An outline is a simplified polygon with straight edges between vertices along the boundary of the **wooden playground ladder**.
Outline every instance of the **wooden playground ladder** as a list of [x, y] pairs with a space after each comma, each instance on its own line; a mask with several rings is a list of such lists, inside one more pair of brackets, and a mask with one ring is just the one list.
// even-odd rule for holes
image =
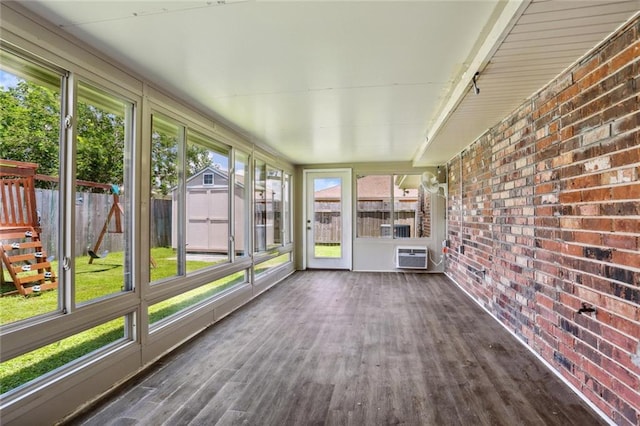
[[0, 159], [0, 284], [4, 284], [3, 264], [8, 271], [17, 292], [24, 295], [57, 287], [57, 280], [40, 240], [40, 230], [39, 221], [36, 205], [35, 188], [34, 183], [37, 164]]
[[50, 262], [40, 240], [38, 232], [32, 227], [26, 230], [17, 228], [13, 231], [5, 229], [2, 233], [2, 243], [0, 247], [0, 255], [2, 262], [6, 267], [17, 291], [22, 295], [26, 295], [36, 292], [57, 288], [57, 279]]

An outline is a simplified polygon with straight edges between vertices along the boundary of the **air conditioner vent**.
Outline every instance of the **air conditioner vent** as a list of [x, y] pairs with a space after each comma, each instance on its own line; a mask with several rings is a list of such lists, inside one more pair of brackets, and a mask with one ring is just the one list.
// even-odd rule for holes
[[427, 248], [423, 247], [396, 247], [396, 267], [400, 269], [427, 269], [428, 263]]

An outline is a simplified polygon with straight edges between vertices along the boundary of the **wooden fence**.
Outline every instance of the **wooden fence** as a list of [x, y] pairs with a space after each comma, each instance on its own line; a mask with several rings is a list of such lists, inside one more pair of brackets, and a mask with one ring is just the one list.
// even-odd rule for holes
[[[76, 255], [87, 255], [88, 249], [93, 249], [107, 218], [113, 202], [113, 196], [105, 193], [99, 193], [77, 192], [75, 203], [75, 219], [74, 238]], [[47, 254], [59, 259], [57, 243], [60, 237], [58, 220], [59, 202], [59, 191], [47, 189], [36, 189], [36, 204], [42, 229], [41, 239]], [[171, 201], [154, 199], [151, 203], [152, 225], [151, 234], [152, 238], [151, 243], [152, 247], [164, 246], [169, 247], [171, 243]], [[106, 234], [99, 249], [99, 253], [105, 250], [111, 252], [122, 251], [124, 246], [124, 237], [131, 227], [124, 217], [122, 225], [124, 234], [110, 232]], [[126, 212], [126, 197], [120, 196], [120, 202]], [[115, 231], [115, 219], [110, 220], [109, 231]]]
[[[394, 203], [395, 222], [393, 231], [395, 237], [430, 237], [430, 197], [421, 197], [419, 207], [415, 201], [409, 203], [398, 201]], [[391, 217], [390, 219], [391, 202], [382, 200], [368, 200], [364, 201], [358, 200], [356, 223], [356, 234], [360, 237], [374, 237], [391, 236]], [[316, 243], [329, 245], [340, 243], [341, 227], [339, 208], [339, 201], [322, 200], [315, 202], [314, 234]]]

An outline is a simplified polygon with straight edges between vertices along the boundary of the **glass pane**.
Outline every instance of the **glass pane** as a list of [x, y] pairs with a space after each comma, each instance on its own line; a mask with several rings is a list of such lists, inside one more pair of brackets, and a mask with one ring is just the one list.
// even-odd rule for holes
[[282, 172], [268, 167], [267, 172], [266, 208], [267, 212], [267, 224], [266, 229], [267, 247], [270, 248], [277, 246], [282, 245]]
[[154, 114], [152, 118], [151, 174], [150, 229], [151, 282], [179, 274], [179, 265], [177, 252], [178, 242], [178, 223], [179, 213], [178, 203], [179, 197], [178, 184], [179, 180], [178, 151], [183, 141], [184, 129], [174, 121]]
[[0, 363], [0, 394], [18, 387], [54, 370], [115, 343], [125, 338], [125, 319], [122, 317], [40, 348], [12, 359]]
[[0, 240], [2, 245], [0, 265], [0, 286], [3, 297], [0, 297], [0, 325], [59, 310], [58, 284], [58, 248], [60, 220], [59, 216], [60, 134], [61, 76], [4, 51], [0, 51], [0, 104], [2, 108], [0, 115], [0, 158], [4, 171], [0, 173], [0, 192], [3, 201], [8, 200], [7, 204], [0, 202]]
[[129, 207], [126, 196], [129, 192], [129, 155], [131, 143], [132, 115], [132, 105], [86, 84], [80, 83], [78, 95], [78, 113], [76, 158], [75, 231], [76, 256], [74, 269], [75, 277], [76, 301], [82, 302], [130, 289], [129, 276], [130, 254], [128, 250], [130, 235]]
[[392, 237], [391, 226], [391, 187], [392, 177], [389, 175], [368, 175], [357, 177], [357, 215], [356, 219], [357, 233], [357, 237]]
[[[198, 260], [204, 263], [204, 267], [228, 261], [229, 233], [229, 155], [226, 149], [215, 147], [212, 141], [196, 134], [189, 133], [187, 147], [186, 213], [186, 239], [185, 243], [187, 260]], [[175, 204], [178, 197], [173, 197]], [[177, 211], [176, 205], [173, 211]]]
[[152, 324], [178, 313], [182, 312], [219, 293], [235, 285], [246, 282], [246, 271], [240, 271], [231, 275], [202, 286], [174, 297], [168, 299], [150, 306], [148, 310], [149, 316], [149, 323]]
[[394, 237], [399, 238], [416, 238], [429, 237], [431, 229], [431, 194], [425, 190], [421, 183], [421, 175], [396, 175], [394, 178]]
[[266, 164], [260, 160], [255, 160], [254, 179], [255, 184], [254, 191], [254, 219], [255, 243], [254, 252], [263, 252], [267, 250], [267, 207], [266, 168]]
[[236, 151], [235, 156], [235, 171], [234, 204], [234, 226], [235, 232], [234, 240], [236, 256], [246, 256], [249, 254], [247, 249], [248, 245], [248, 237], [250, 233], [248, 229], [248, 211], [250, 203], [249, 194], [246, 178], [248, 177], [249, 165], [249, 157], [245, 152]]
[[341, 202], [342, 182], [340, 178], [314, 178], [313, 184], [314, 186], [314, 257], [337, 258], [342, 258], [342, 250], [341, 243], [342, 239]]
[[281, 266], [290, 262], [291, 260], [291, 253], [286, 253], [261, 263], [256, 266], [255, 271], [256, 276], [259, 276], [274, 270]]
[[285, 172], [284, 177], [283, 200], [283, 226], [284, 244], [290, 244], [292, 241], [292, 236], [291, 227], [292, 221], [291, 212], [291, 175]]

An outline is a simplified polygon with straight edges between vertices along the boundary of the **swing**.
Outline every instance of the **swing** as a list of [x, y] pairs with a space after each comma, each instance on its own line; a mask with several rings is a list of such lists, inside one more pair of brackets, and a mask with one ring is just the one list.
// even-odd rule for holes
[[106, 257], [109, 252], [108, 250], [105, 250], [99, 254], [96, 253], [92, 250], [88, 250], [88, 255], [89, 253], [90, 258], [94, 259], [98, 259]]
[[[87, 251], [89, 255], [89, 264], [92, 264], [94, 259], [98, 259], [106, 257], [110, 251], [106, 250], [98, 253], [98, 251], [106, 233], [116, 233], [123, 234], [122, 219], [124, 216], [124, 210], [120, 202], [120, 198], [121, 191], [118, 185], [111, 184], [110, 189], [113, 196], [113, 203], [109, 212], [94, 248]], [[115, 215], [115, 228], [113, 231], [109, 231], [109, 226], [110, 222]], [[150, 255], [150, 263], [152, 267], [156, 268], [157, 264], [154, 258]]]
[[[89, 264], [92, 264], [94, 259], [98, 259], [106, 257], [109, 251], [105, 250], [99, 253], [98, 251], [105, 235], [108, 233], [116, 233], [123, 234], [122, 223], [122, 218], [124, 215], [124, 211], [119, 199], [120, 193], [120, 188], [116, 185], [110, 185], [113, 198], [113, 202], [99, 236], [93, 249], [88, 249], [89, 259]], [[114, 215], [115, 217], [115, 228], [113, 231], [109, 231], [109, 225]]]

